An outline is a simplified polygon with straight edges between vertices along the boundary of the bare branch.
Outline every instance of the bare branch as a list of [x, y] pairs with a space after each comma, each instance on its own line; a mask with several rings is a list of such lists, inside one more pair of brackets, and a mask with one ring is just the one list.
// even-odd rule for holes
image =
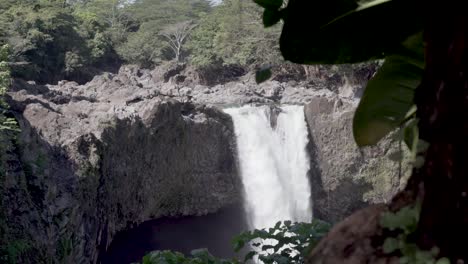
[[197, 26], [190, 21], [185, 21], [175, 24], [171, 25], [165, 28], [160, 34], [162, 36], [167, 40], [170, 47], [174, 53], [176, 60], [180, 62], [181, 54], [183, 50], [183, 46], [191, 32], [191, 31]]

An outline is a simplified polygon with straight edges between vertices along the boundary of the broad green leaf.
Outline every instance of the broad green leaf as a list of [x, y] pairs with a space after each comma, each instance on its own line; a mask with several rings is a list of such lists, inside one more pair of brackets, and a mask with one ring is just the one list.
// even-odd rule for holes
[[281, 17], [281, 13], [277, 10], [269, 9], [265, 9], [263, 15], [263, 21], [264, 27], [270, 27], [276, 24], [280, 21]]
[[351, 63], [366, 61], [371, 59], [382, 58], [389, 54], [397, 53], [402, 47], [402, 42], [412, 35], [422, 30], [423, 26], [422, 12], [415, 0], [398, 0], [386, 1], [380, 0], [368, 1], [360, 5], [355, 0], [333, 0], [321, 1], [299, 0], [290, 0], [288, 5], [283, 12], [284, 25], [280, 42], [282, 54], [286, 59], [296, 63], [307, 64], [328, 64]]
[[274, 229], [279, 229], [281, 226], [281, 221], [279, 221], [275, 224]]
[[278, 10], [282, 5], [283, 4], [283, 0], [254, 0], [254, 2], [266, 9]]
[[373, 78], [369, 81], [355, 114], [353, 124], [353, 132], [355, 140], [358, 146], [366, 146], [375, 144], [389, 133], [398, 127], [404, 120], [406, 115], [413, 105], [414, 92], [421, 81], [423, 70], [421, 61], [425, 61], [421, 56], [414, 56], [394, 55], [388, 57], [381, 68]]

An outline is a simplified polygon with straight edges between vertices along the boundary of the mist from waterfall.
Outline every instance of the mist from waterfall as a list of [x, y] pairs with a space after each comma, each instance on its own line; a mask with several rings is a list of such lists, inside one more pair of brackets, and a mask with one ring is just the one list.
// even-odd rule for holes
[[308, 142], [308, 132], [302, 106], [282, 106], [277, 116], [269, 106], [245, 106], [238, 108], [224, 109], [233, 119], [237, 140], [238, 156], [243, 184], [245, 189], [245, 202], [246, 214], [251, 228], [264, 228], [274, 226], [276, 222], [287, 220], [303, 222], [310, 222], [312, 217], [310, 185], [307, 176], [310, 164], [309, 158], [306, 149]]

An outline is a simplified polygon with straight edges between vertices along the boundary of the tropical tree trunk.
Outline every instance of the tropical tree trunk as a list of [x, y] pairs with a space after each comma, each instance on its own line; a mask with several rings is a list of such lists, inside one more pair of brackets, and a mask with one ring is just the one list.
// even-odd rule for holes
[[[427, 249], [437, 246], [441, 250], [439, 255], [449, 257], [453, 263], [468, 263], [468, 250], [466, 242], [468, 238], [468, 48], [468, 23], [467, 14], [462, 6], [445, 2], [425, 11], [428, 16], [425, 29], [426, 55], [426, 67], [422, 82], [416, 92], [415, 99], [418, 109], [420, 138], [431, 144], [425, 155], [425, 164], [419, 169], [415, 169], [407, 187], [406, 194], [412, 194], [411, 199], [419, 199], [422, 203], [422, 210], [418, 230], [415, 237], [419, 245]], [[458, 262], [461, 258], [465, 262]]]

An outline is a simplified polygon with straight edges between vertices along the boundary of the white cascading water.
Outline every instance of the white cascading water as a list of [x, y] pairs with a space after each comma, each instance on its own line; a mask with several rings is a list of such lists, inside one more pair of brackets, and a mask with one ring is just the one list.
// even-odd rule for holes
[[231, 115], [233, 119], [237, 141], [239, 161], [242, 179], [245, 190], [245, 205], [250, 226], [254, 229], [272, 227], [276, 222], [287, 220], [302, 222], [310, 222], [312, 217], [310, 200], [311, 196], [309, 182], [307, 176], [310, 164], [306, 148], [308, 141], [308, 132], [302, 106], [282, 106], [276, 120], [276, 126], [271, 126], [271, 109], [267, 106], [244, 106], [239, 108], [225, 109], [225, 112]]

